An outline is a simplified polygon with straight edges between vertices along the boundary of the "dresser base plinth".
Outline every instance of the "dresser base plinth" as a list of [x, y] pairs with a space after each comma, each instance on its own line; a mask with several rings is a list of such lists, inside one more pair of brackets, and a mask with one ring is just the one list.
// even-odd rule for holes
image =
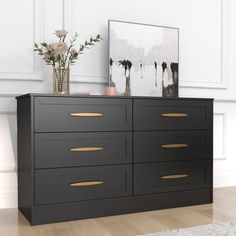
[[198, 190], [175, 192], [163, 193], [159, 194], [143, 195], [126, 197], [85, 201], [61, 204], [47, 205], [36, 206], [32, 207], [31, 219], [28, 219], [32, 225], [51, 223], [65, 221], [69, 221], [83, 219], [97, 217], [109, 216], [113, 215], [122, 214], [135, 213], [145, 211], [149, 211], [168, 208], [180, 207], [193, 205], [206, 204], [212, 203], [212, 189], [202, 189]]

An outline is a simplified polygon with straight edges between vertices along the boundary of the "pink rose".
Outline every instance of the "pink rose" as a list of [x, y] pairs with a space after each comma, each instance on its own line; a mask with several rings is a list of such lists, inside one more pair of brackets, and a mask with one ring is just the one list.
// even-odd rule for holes
[[66, 36], [68, 32], [67, 32], [64, 30], [56, 30], [55, 33], [58, 37], [65, 37]]
[[60, 55], [66, 53], [66, 52], [68, 49], [68, 45], [64, 42], [61, 42], [57, 43], [52, 43], [48, 45], [48, 49], [52, 51], [55, 55]]
[[48, 44], [47, 48], [49, 49], [47, 50], [53, 51], [54, 50], [53, 47], [54, 49], [54, 44], [57, 44], [55, 43], [50, 43], [52, 44]]

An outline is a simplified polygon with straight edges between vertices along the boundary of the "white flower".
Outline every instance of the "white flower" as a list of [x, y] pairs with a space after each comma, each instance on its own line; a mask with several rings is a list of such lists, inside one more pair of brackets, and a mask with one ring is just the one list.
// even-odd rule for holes
[[56, 30], [55, 33], [58, 37], [65, 37], [66, 36], [68, 32], [67, 32], [64, 30]]

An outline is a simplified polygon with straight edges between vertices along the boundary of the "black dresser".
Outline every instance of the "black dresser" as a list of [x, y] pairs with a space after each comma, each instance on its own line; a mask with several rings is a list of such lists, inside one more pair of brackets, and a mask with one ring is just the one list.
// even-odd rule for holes
[[172, 99], [145, 97], [116, 97], [94, 96], [58, 96], [43, 94], [28, 94], [17, 97], [18, 151], [18, 199], [19, 209], [33, 225], [46, 223], [144, 211], [208, 203], [212, 203], [213, 159], [213, 99], [178, 98]]

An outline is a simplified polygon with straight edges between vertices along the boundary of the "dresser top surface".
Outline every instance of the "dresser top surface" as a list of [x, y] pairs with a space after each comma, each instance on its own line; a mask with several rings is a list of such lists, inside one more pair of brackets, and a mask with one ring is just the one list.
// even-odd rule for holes
[[212, 98], [199, 98], [181, 97], [173, 97], [169, 98], [165, 97], [161, 97], [143, 96], [115, 96], [97, 95], [89, 95], [77, 94], [63, 95], [59, 95], [43, 93], [30, 93], [22, 95], [16, 97], [16, 99], [19, 99], [27, 97], [53, 97], [76, 98], [101, 98], [120, 99], [149, 99], [168, 100], [206, 100], [210, 101], [215, 100]]

